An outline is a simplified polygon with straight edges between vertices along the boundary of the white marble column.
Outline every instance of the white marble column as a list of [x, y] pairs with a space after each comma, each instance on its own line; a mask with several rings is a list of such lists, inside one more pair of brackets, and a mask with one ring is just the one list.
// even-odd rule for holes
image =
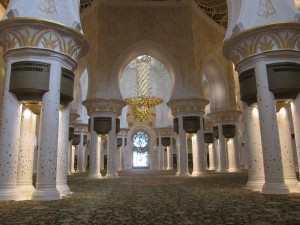
[[204, 151], [204, 146], [203, 133], [201, 127], [199, 131], [195, 134], [193, 135], [192, 139], [192, 143], [193, 161], [193, 169], [192, 176], [202, 176], [206, 174], [206, 163]]
[[33, 173], [36, 174], [37, 172], [37, 167], [38, 155], [39, 137], [38, 139], [39, 135], [40, 121], [40, 115], [36, 115], [36, 119], [35, 136], [36, 136], [35, 141], [36, 143], [34, 151], [34, 156], [33, 169]]
[[284, 183], [283, 168], [283, 164], [281, 155], [281, 151], [279, 139], [279, 134], [277, 121], [276, 117], [275, 100], [273, 93], [269, 91], [268, 83], [268, 79], [266, 67], [265, 63], [261, 62], [257, 62], [255, 66], [255, 72], [257, 91], [257, 103], [259, 112], [260, 130], [261, 128], [262, 145], [264, 161], [265, 183], [261, 191], [266, 194], [285, 194], [289, 193], [289, 187]]
[[[297, 155], [297, 159], [294, 160], [298, 160], [298, 167], [300, 168], [300, 94], [298, 94], [296, 99], [291, 103], [292, 116], [293, 118], [294, 132], [296, 145]], [[297, 190], [298, 191], [300, 191], [300, 183], [298, 183]], [[300, 169], [299, 170], [300, 173]]]
[[91, 118], [91, 127], [90, 131], [91, 137], [90, 151], [90, 155], [89, 160], [90, 160], [89, 165], [89, 171], [88, 178], [93, 179], [97, 179], [102, 178], [102, 176], [100, 172], [100, 145], [102, 141], [100, 140], [102, 139], [100, 135], [99, 138], [97, 134], [93, 129], [93, 118]]
[[170, 146], [167, 147], [167, 170], [174, 170], [173, 163], [173, 139], [174, 138], [170, 137], [171, 141]]
[[73, 150], [72, 142], [72, 138], [69, 142], [68, 140], [68, 175], [72, 175], [72, 150], [73, 152], [72, 148]]
[[183, 128], [183, 118], [180, 114], [180, 116], [178, 116], [178, 122], [179, 132], [177, 146], [178, 144], [178, 153], [177, 157], [178, 161], [178, 169], [177, 176], [190, 176], [188, 168], [188, 150], [186, 144], [187, 143], [186, 136], [186, 132]]
[[86, 143], [83, 147], [83, 162], [82, 171], [85, 172], [86, 172], [87, 158], [87, 145]]
[[57, 156], [58, 140], [59, 118], [60, 94], [61, 70], [61, 66], [60, 62], [53, 60], [50, 68], [49, 91], [44, 94], [42, 100], [41, 106], [40, 125], [39, 148], [38, 165], [37, 176], [36, 189], [32, 197], [33, 200], [52, 200], [59, 199], [60, 195], [56, 187], [56, 178]]
[[219, 140], [219, 148], [220, 158], [219, 156], [220, 162], [220, 166], [218, 172], [228, 172], [227, 167], [227, 155], [226, 146], [226, 142], [225, 138], [223, 134], [223, 129], [221, 124], [218, 124]]
[[7, 63], [4, 88], [3, 99], [1, 123], [0, 142], [0, 170], [2, 175], [0, 177], [0, 200], [17, 200], [19, 197], [17, 189], [17, 178], [18, 162], [19, 144], [20, 132], [21, 120], [22, 106], [17, 100], [15, 96], [9, 90], [10, 77], [11, 67], [11, 62]]
[[84, 171], [84, 144], [83, 146], [84, 138], [84, 133], [81, 132], [79, 135], [80, 135], [80, 142], [78, 147], [77, 164], [77, 172], [79, 173], [83, 173]]
[[20, 138], [18, 167], [17, 184], [18, 189], [20, 196], [20, 200], [30, 200], [33, 193], [35, 189], [32, 184], [33, 167], [34, 153], [34, 144], [35, 134], [36, 116], [28, 109], [24, 107], [22, 115]]
[[260, 130], [259, 117], [258, 108], [251, 108], [244, 102], [243, 116], [246, 124], [245, 130], [247, 134], [247, 145], [246, 145], [248, 153], [248, 181], [246, 185], [247, 188], [256, 191], [261, 191], [263, 186], [265, 182], [264, 167], [262, 148]]
[[291, 134], [293, 134], [292, 139], [292, 148], [294, 164], [295, 172], [298, 172], [299, 170], [298, 162], [297, 157], [297, 153], [295, 137], [295, 131], [293, 121], [293, 117], [292, 108], [293, 102], [290, 103], [290, 104], [285, 107], [287, 111], [289, 124], [290, 128]]
[[163, 164], [164, 160], [163, 157], [164, 151], [164, 147], [162, 145], [161, 140], [161, 136], [159, 136], [159, 140], [158, 151], [158, 170], [163, 170]]
[[77, 154], [78, 150], [78, 146], [77, 145], [73, 145], [72, 149], [71, 162], [71, 171], [73, 174], [77, 172], [77, 170], [75, 170], [75, 158]]
[[295, 192], [297, 188], [297, 186], [299, 182], [297, 179], [294, 166], [294, 161], [292, 147], [292, 141], [290, 129], [289, 124], [288, 116], [286, 108], [282, 107], [278, 113], [277, 114], [278, 126], [280, 137], [280, 143], [282, 156], [283, 166], [284, 177], [284, 181], [288, 186], [290, 190], [290, 192]]
[[215, 153], [214, 144], [212, 143], [208, 143], [207, 145], [209, 157], [209, 168], [207, 169], [211, 170], [215, 170], [216, 169], [215, 162]]
[[56, 187], [60, 194], [60, 196], [65, 196], [71, 194], [70, 189], [67, 183], [68, 167], [68, 162], [69, 140], [69, 122], [70, 106], [66, 104], [65, 108], [61, 109], [60, 108], [59, 123], [59, 129], [57, 160], [57, 172], [56, 183]]
[[104, 166], [104, 162], [105, 150], [107, 155], [107, 149], [105, 149], [105, 144], [104, 146], [106, 139], [106, 137], [102, 136], [102, 137], [98, 139], [98, 144], [100, 148], [100, 170], [105, 170]]
[[125, 170], [124, 154], [125, 148], [125, 133], [122, 132], [122, 145], [120, 149], [120, 171]]
[[236, 172], [240, 171], [240, 160], [238, 148], [238, 138], [237, 134], [232, 138], [231, 138], [227, 141], [228, 157], [228, 171], [231, 172]]
[[117, 143], [116, 124], [116, 117], [113, 116], [112, 119], [112, 129], [109, 131], [108, 136], [108, 140], [107, 159], [107, 171], [106, 178], [116, 178], [118, 177], [115, 159], [116, 158], [115, 156], [117, 148]]
[[214, 137], [213, 148], [215, 153], [214, 155], [215, 167], [215, 171], [218, 172], [220, 171], [220, 158], [219, 143], [219, 139], [215, 138]]

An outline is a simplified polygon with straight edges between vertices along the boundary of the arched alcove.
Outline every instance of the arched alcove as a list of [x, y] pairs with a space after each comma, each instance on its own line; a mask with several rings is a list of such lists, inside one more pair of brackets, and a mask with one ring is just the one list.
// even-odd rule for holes
[[[136, 112], [132, 110], [132, 108], [127, 106], [123, 108], [121, 118], [121, 127], [125, 128], [126, 127], [138, 124], [143, 124], [151, 126], [162, 127], [166, 127], [172, 125], [172, 116], [170, 119], [170, 108], [165, 104], [170, 100], [171, 94], [171, 90], [172, 86], [170, 76], [167, 70], [163, 64], [154, 58], [149, 56], [143, 56], [135, 59], [129, 63], [123, 72], [120, 78], [120, 88], [121, 94], [123, 99], [133, 98], [137, 96], [139, 91], [143, 90], [143, 87], [149, 87], [144, 90], [149, 88], [149, 95], [154, 96], [163, 100], [162, 103], [154, 107], [149, 110], [149, 114], [145, 122], [134, 116]], [[148, 75], [142, 78], [149, 81], [149, 83], [141, 83], [142, 88], [138, 88], [138, 84], [139, 76], [138, 62], [144, 57], [147, 61], [147, 70], [143, 68], [142, 73], [147, 73]]]
[[123, 51], [119, 56], [116, 61], [112, 70], [111, 78], [111, 84], [113, 95], [118, 94], [120, 97], [121, 95], [119, 87], [120, 78], [122, 73], [129, 63], [139, 56], [143, 55], [147, 55], [153, 57], [165, 66], [170, 76], [172, 85], [171, 98], [176, 98], [176, 92], [181, 91], [180, 90], [181, 78], [180, 71], [179, 67], [175, 59], [172, 55], [167, 49], [160, 45], [152, 41], [147, 40], [143, 40], [134, 44]]
[[125, 165], [126, 169], [132, 169], [133, 167], [133, 137], [137, 132], [141, 131], [147, 134], [149, 138], [148, 142], [149, 152], [149, 168], [152, 169], [157, 167], [157, 151], [155, 151], [156, 139], [156, 135], [154, 131], [148, 127], [143, 125], [139, 125], [132, 127], [127, 134], [127, 141], [128, 139], [127, 146], [127, 151], [124, 157], [125, 161]]

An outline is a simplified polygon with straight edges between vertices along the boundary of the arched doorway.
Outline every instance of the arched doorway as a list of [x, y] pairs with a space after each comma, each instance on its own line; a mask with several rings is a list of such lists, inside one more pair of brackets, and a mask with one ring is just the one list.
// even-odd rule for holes
[[142, 130], [138, 130], [132, 135], [133, 151], [133, 169], [149, 169], [150, 167], [149, 152], [149, 148], [150, 138], [148, 134], [144, 131]]

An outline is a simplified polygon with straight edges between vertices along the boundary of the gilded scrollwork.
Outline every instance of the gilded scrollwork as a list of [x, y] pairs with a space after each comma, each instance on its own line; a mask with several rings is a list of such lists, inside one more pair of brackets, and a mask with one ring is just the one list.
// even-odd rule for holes
[[237, 64], [245, 59], [256, 55], [279, 50], [287, 50], [300, 51], [300, 44], [299, 23], [294, 23], [292, 22], [290, 23], [272, 24], [256, 28], [256, 29], [245, 31], [237, 35], [225, 42], [223, 52], [226, 56], [236, 64]]
[[172, 100], [166, 104], [171, 108], [173, 114], [175, 114], [179, 112], [195, 112], [204, 113], [205, 108], [208, 103], [209, 105], [209, 100], [208, 100], [204, 98], [196, 98], [192, 99], [180, 99]]
[[88, 124], [80, 123], [75, 122], [74, 124], [75, 132], [80, 132], [87, 133], [88, 131]]
[[154, 128], [154, 129], [156, 133], [156, 135], [172, 136], [173, 132], [174, 134], [173, 127], [162, 127], [160, 128]]
[[242, 112], [237, 110], [223, 110], [225, 111], [220, 111], [208, 114], [208, 116], [213, 123], [234, 123], [238, 122], [240, 117], [242, 114]]
[[1, 30], [1, 43], [4, 49], [4, 52], [15, 49], [22, 48], [28, 48], [49, 49], [71, 57], [76, 62], [87, 49], [87, 45], [84, 44], [83, 39], [81, 34], [74, 35], [70, 32], [63, 31], [59, 30], [61, 29], [49, 28], [51, 25], [50, 21], [46, 29], [43, 25], [39, 24], [34, 25], [29, 23], [25, 24], [21, 21], [17, 20], [21, 25], [9, 26], [9, 22], [5, 21], [1, 21], [4, 23]]
[[89, 114], [95, 112], [113, 112], [118, 114], [120, 116], [123, 108], [126, 104], [123, 100], [113, 99], [89, 99], [82, 102], [82, 104], [86, 107], [88, 115]]

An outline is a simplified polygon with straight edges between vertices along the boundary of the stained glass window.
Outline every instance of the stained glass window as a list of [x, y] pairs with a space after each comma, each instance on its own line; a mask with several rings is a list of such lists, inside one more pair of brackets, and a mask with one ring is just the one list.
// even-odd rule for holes
[[133, 168], [149, 168], [149, 150], [148, 145], [149, 139], [147, 134], [141, 131], [139, 131], [133, 135]]

